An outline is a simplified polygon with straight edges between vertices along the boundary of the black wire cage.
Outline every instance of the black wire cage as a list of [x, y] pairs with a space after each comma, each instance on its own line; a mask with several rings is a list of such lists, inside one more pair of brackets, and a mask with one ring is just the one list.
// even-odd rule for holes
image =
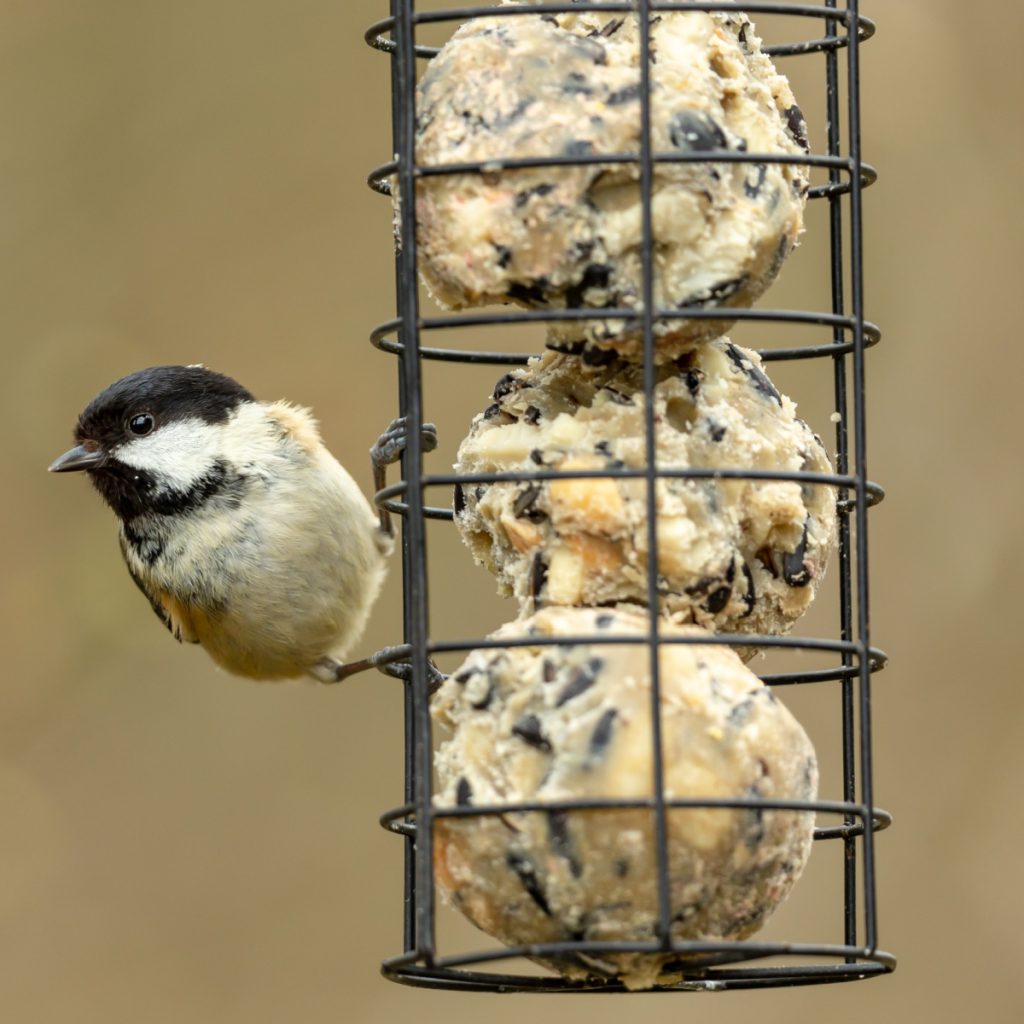
[[[653, 735], [653, 794], [649, 799], [563, 802], [559, 808], [648, 807], [663, 847], [667, 812], [682, 807], [741, 807], [815, 811], [815, 841], [842, 843], [841, 899], [836, 914], [842, 937], [837, 942], [674, 941], [669, 920], [667, 853], [657, 850], [660, 926], [647, 942], [618, 944], [572, 941], [446, 955], [436, 940], [435, 825], [440, 818], [550, 809], [549, 803], [437, 808], [432, 797], [433, 738], [429, 711], [433, 656], [508, 643], [484, 639], [437, 640], [430, 632], [426, 536], [427, 519], [452, 520], [451, 508], [427, 503], [427, 491], [449, 491], [463, 479], [454, 474], [425, 474], [420, 431], [409, 428], [401, 482], [378, 492], [377, 502], [403, 517], [404, 650], [409, 651], [411, 670], [405, 682], [405, 803], [382, 816], [383, 827], [403, 837], [405, 846], [404, 951], [383, 963], [383, 973], [392, 980], [425, 987], [502, 992], [624, 991], [616, 981], [584, 981], [487, 970], [488, 965], [516, 958], [621, 952], [680, 954], [687, 962], [684, 980], [663, 990], [714, 990], [813, 984], [861, 979], [893, 971], [896, 959], [878, 948], [874, 833], [889, 825], [889, 814], [875, 806], [872, 783], [871, 677], [886, 661], [869, 636], [868, 510], [884, 492], [866, 478], [865, 351], [881, 338], [878, 328], [864, 319], [862, 194], [877, 175], [860, 157], [859, 47], [874, 34], [874, 24], [859, 13], [858, 0], [824, 0], [820, 3], [750, 2], [588, 2], [456, 7], [417, 12], [415, 0], [390, 0], [390, 14], [365, 32], [369, 45], [390, 55], [395, 159], [370, 173], [370, 188], [388, 195], [395, 179], [403, 196], [415, 195], [417, 182], [429, 175], [483, 173], [497, 166], [559, 167], [589, 159], [565, 156], [442, 166], [418, 166], [415, 153], [417, 64], [438, 52], [416, 39], [419, 26], [497, 16], [619, 11], [640, 16], [640, 151], [590, 159], [636, 166], [642, 195], [643, 302], [637, 309], [505, 310], [425, 317], [419, 307], [416, 203], [400, 203], [396, 265], [397, 316], [373, 331], [375, 347], [398, 357], [399, 410], [412, 426], [423, 423], [424, 361], [504, 365], [524, 364], [527, 357], [500, 351], [431, 347], [423, 335], [455, 328], [617, 317], [642, 329], [645, 393], [654, 388], [654, 324], [665, 317], [721, 318], [714, 308], [658, 309], [652, 304], [652, 174], [662, 161], [799, 162], [818, 170], [808, 198], [828, 205], [830, 262], [830, 298], [825, 310], [729, 309], [729, 319], [808, 327], [817, 337], [814, 344], [758, 350], [763, 360], [819, 360], [831, 364], [836, 415], [834, 474], [737, 470], [676, 470], [676, 476], [781, 480], [829, 485], [838, 499], [838, 636], [715, 636], [713, 642], [810, 652], [830, 667], [761, 676], [772, 687], [801, 684], [832, 685], [839, 693], [842, 799], [803, 801], [674, 799], [665, 795], [659, 721], [658, 645], [672, 641], [659, 635], [657, 616], [651, 616], [649, 645]], [[784, 17], [797, 40], [764, 48], [772, 58], [821, 59], [824, 64], [827, 151], [804, 156], [726, 151], [666, 154], [651, 149], [650, 17], [666, 11], [742, 11], [754, 19], [767, 15]], [[653, 457], [653, 402], [646, 402], [646, 470], [617, 472], [645, 479], [650, 508], [660, 472]], [[657, 607], [655, 516], [649, 516], [649, 607]], [[537, 473], [495, 474], [487, 480], [549, 480], [564, 475], [539, 467]], [[585, 643], [594, 637], [571, 637], [530, 643]]]

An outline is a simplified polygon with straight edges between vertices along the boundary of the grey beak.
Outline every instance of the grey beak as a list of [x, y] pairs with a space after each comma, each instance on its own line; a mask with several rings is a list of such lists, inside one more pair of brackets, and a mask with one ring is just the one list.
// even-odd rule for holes
[[63, 472], [80, 471], [98, 468], [106, 460], [106, 454], [101, 449], [79, 445], [66, 452], [56, 459], [47, 469], [51, 472]]

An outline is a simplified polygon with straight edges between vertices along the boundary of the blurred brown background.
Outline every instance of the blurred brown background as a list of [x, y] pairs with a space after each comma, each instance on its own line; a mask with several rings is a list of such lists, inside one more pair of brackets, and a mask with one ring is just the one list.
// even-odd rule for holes
[[[885, 328], [885, 341], [870, 353], [870, 474], [887, 485], [890, 498], [872, 514], [873, 637], [893, 658], [875, 686], [877, 800], [896, 814], [896, 826], [878, 837], [880, 943], [901, 957], [894, 976], [850, 986], [715, 996], [508, 998], [405, 990], [379, 977], [379, 961], [401, 950], [401, 842], [378, 829], [376, 815], [401, 800], [400, 686], [374, 673], [335, 689], [250, 684], [219, 674], [198, 650], [175, 647], [138, 596], [118, 558], [113, 520], [82, 479], [46, 476], [84, 402], [117, 376], [151, 363], [202, 361], [235, 375], [262, 397], [284, 396], [316, 408], [331, 447], [368, 488], [367, 447], [395, 410], [395, 362], [366, 344], [369, 328], [393, 313], [389, 204], [365, 190], [365, 172], [389, 156], [388, 60], [363, 46], [362, 29], [386, 13], [386, 0], [212, 0], [171, 4], [142, 0], [1, 0], [0, 5], [0, 302], [5, 470], [2, 572], [4, 682], [0, 695], [0, 1013], [19, 1024], [166, 1022], [380, 1021], [415, 1012], [421, 1020], [616, 1019], [805, 1020], [1021, 1021], [1024, 1015], [1019, 877], [1022, 686], [1014, 659], [1022, 599], [1020, 409], [1021, 63], [1015, 49], [1024, 14], [1015, 4], [934, 0], [864, 0], [880, 31], [864, 51], [865, 148], [883, 176], [867, 194], [867, 314]], [[447, 527], [431, 531], [430, 563], [445, 592], [433, 611], [436, 635], [479, 635], [512, 615]], [[818, 844], [809, 874], [769, 929], [772, 937], [839, 941], [836, 844]], [[440, 422], [444, 443], [431, 465], [442, 470], [498, 373], [434, 367], [429, 370], [428, 414]], [[825, 306], [822, 210], [771, 298], [775, 305]], [[807, 723], [825, 761], [834, 761], [836, 691], [822, 687], [784, 696]], [[821, 432], [831, 408], [827, 377], [811, 367], [778, 367], [772, 372]], [[823, 146], [820, 58], [785, 62], [809, 114], [814, 146]], [[363, 647], [368, 651], [399, 637], [398, 562]], [[827, 594], [808, 629], [832, 631]], [[455, 942], [487, 944], [460, 925], [445, 923]]]

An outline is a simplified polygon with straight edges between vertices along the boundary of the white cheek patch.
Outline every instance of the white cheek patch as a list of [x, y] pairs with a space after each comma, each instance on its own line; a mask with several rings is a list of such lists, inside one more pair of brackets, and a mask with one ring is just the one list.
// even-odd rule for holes
[[158, 428], [148, 435], [134, 439], [115, 449], [112, 453], [117, 460], [130, 467], [145, 471], [152, 475], [161, 489], [186, 492], [212, 469], [223, 445], [223, 426], [206, 423], [200, 419], [190, 418], [171, 422]]

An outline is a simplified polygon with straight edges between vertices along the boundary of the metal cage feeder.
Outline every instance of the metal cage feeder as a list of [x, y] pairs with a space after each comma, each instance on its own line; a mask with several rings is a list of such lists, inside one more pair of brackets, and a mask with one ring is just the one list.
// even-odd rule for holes
[[[649, 398], [654, 386], [653, 322], [667, 317], [714, 318], [716, 309], [653, 309], [651, 195], [653, 166], [668, 160], [699, 162], [799, 162], [827, 172], [827, 182], [810, 188], [809, 199], [828, 204], [831, 294], [826, 310], [729, 309], [730, 320], [812, 325], [831, 335], [829, 342], [759, 351], [764, 360], [831, 360], [837, 416], [835, 473], [681, 470], [674, 475], [698, 478], [784, 479], [831, 485], [838, 495], [838, 637], [716, 635], [713, 642], [816, 652], [835, 658], [835, 667], [761, 676], [768, 686], [811, 684], [838, 687], [841, 710], [842, 799], [805, 801], [673, 799], [665, 796], [659, 735], [653, 737], [654, 794], [650, 799], [542, 802], [438, 809], [431, 802], [433, 742], [429, 709], [431, 654], [509, 645], [508, 641], [431, 638], [428, 624], [427, 519], [453, 519], [451, 508], [426, 503], [426, 493], [465, 481], [456, 474], [424, 474], [419, 430], [409, 429], [401, 482], [377, 493], [377, 502], [403, 517], [403, 579], [404, 641], [412, 667], [405, 685], [405, 791], [403, 804], [382, 816], [382, 826], [404, 838], [405, 855], [403, 951], [382, 964], [384, 976], [406, 984], [445, 989], [512, 992], [625, 991], [621, 983], [494, 972], [489, 965], [516, 957], [605, 952], [677, 953], [688, 958], [684, 981], [658, 991], [743, 989], [840, 982], [892, 972], [896, 958], [878, 948], [874, 833], [889, 825], [890, 815], [875, 805], [872, 785], [871, 676], [885, 665], [885, 655], [869, 641], [868, 510], [884, 493], [865, 476], [865, 350], [879, 341], [879, 329], [864, 319], [862, 194], [877, 175], [860, 157], [859, 47], [875, 33], [856, 0], [815, 2], [618, 2], [534, 3], [513, 7], [469, 6], [417, 13], [415, 0], [390, 0], [390, 15], [366, 30], [367, 43], [390, 56], [395, 159], [369, 174], [370, 188], [387, 195], [394, 176], [403, 195], [414, 195], [417, 181], [428, 175], [482, 173], [496, 162], [420, 167], [415, 156], [417, 62], [439, 52], [416, 41], [418, 26], [479, 18], [593, 11], [638, 13], [640, 20], [641, 146], [637, 153], [495, 161], [503, 167], [558, 167], [586, 162], [629, 163], [638, 168], [643, 210], [644, 293], [642, 309], [524, 310], [423, 316], [419, 307], [415, 203], [401, 203], [396, 270], [397, 316], [374, 330], [370, 341], [399, 360], [399, 411], [412, 426], [423, 423], [423, 360], [522, 366], [528, 357], [506, 352], [437, 348], [422, 343], [424, 334], [447, 328], [617, 317], [642, 327], [645, 392]], [[661, 927], [648, 943], [570, 941], [445, 955], [435, 939], [434, 825], [439, 818], [519, 811], [649, 807], [664, 848], [666, 811], [678, 807], [740, 807], [803, 810], [840, 819], [815, 829], [814, 840], [843, 844], [841, 938], [834, 943], [673, 940], [669, 934], [666, 851], [658, 850]], [[783, 17], [810, 38], [763, 48], [771, 58], [824, 59], [827, 152], [796, 157], [720, 150], [679, 155], [652, 152], [650, 118], [650, 14], [669, 11], [726, 11]], [[664, 643], [652, 614], [649, 644], [653, 724], [659, 704], [657, 647]], [[647, 469], [619, 473], [646, 478], [650, 499], [659, 471], [652, 456], [652, 402], [647, 401]], [[573, 474], [538, 471], [487, 475], [486, 479], [531, 481]], [[558, 644], [592, 642], [593, 636], [546, 640]], [[655, 598], [656, 555], [650, 559], [650, 594]], [[648, 516], [652, 552], [657, 552], [653, 516]]]

